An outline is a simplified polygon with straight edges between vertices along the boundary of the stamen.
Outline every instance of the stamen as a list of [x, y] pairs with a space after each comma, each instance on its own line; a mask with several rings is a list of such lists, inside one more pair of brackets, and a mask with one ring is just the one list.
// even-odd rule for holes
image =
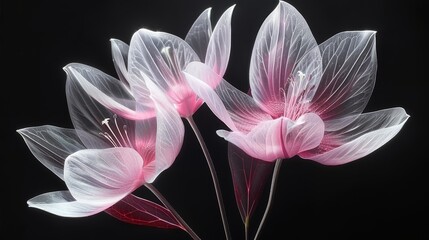
[[99, 134], [106, 138], [114, 147], [118, 147], [110, 135], [106, 132], [102, 133], [101, 131]]
[[102, 121], [102, 125], [106, 125], [112, 135], [113, 135], [114, 139], [107, 133], [106, 134], [114, 141], [115, 139], [117, 144], [113, 144], [116, 146], [120, 146], [123, 147], [121, 143], [118, 138], [113, 131], [110, 126], [109, 123], [110, 118], [107, 118]]
[[120, 129], [119, 129], [117, 121], [117, 114], [114, 114], [113, 116], [116, 128], [121, 138], [123, 143], [126, 144], [125, 138], [123, 136]]
[[133, 146], [128, 135], [127, 130], [127, 125], [123, 125], [123, 129], [125, 133], [128, 143], [130, 147], [134, 147]]

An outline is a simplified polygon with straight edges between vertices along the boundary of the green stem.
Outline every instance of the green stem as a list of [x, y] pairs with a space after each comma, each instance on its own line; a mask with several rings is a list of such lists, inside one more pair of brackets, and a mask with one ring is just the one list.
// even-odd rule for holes
[[263, 216], [257, 231], [255, 235], [254, 240], [258, 240], [257, 239], [264, 224], [267, 217], [272, 204], [273, 197], [277, 183], [278, 177], [279, 174], [282, 161], [282, 159], [277, 159], [275, 165], [273, 173], [272, 178], [269, 196], [266, 208]]
[[198, 140], [206, 159], [211, 175], [215, 190], [219, 208], [223, 224], [225, 235], [227, 240], [231, 239], [230, 238], [230, 234], [227, 220], [224, 207], [221, 191], [220, 187], [215, 168], [208, 150], [203, 138], [199, 130], [192, 117], [192, 116], [186, 118], [194, 132]]
[[190, 227], [177, 212], [172, 206], [166, 199], [152, 184], [146, 183], [145, 185], [161, 202], [173, 215], [180, 224], [191, 237], [195, 240], [201, 240], [200, 238]]

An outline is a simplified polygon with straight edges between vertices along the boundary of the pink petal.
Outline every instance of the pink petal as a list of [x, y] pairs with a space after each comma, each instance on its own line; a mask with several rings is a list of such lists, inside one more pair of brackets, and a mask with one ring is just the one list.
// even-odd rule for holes
[[401, 108], [392, 108], [364, 114], [354, 118], [353, 122], [341, 129], [334, 132], [327, 133], [319, 147], [300, 154], [302, 158], [313, 160], [326, 165], [338, 165], [347, 163], [363, 157], [369, 154], [382, 146], [392, 139], [400, 130], [408, 119], [409, 115]]
[[206, 8], [195, 21], [186, 35], [185, 40], [191, 47], [196, 53], [200, 59], [205, 59], [208, 45], [210, 38], [212, 34], [212, 28], [210, 18], [211, 12], [211, 8]]
[[198, 62], [191, 62], [185, 70], [185, 74], [192, 89], [199, 97], [203, 99], [214, 114], [232, 130], [237, 130], [247, 132], [259, 123], [272, 118], [262, 110], [259, 107], [252, 98], [234, 87], [215, 73], [206, 65]]
[[252, 157], [271, 162], [281, 158], [290, 158], [301, 152], [317, 147], [322, 139], [324, 131], [324, 125], [322, 120], [315, 113], [307, 113], [299, 118], [295, 121], [283, 117], [278, 119], [265, 121], [260, 123], [247, 134], [239, 133], [241, 132], [229, 132], [221, 130], [217, 130], [217, 134], [240, 148]]
[[222, 15], [216, 25], [207, 47], [207, 52], [205, 56], [205, 63], [216, 73], [221, 76], [223, 76], [227, 68], [230, 54], [231, 46], [231, 19], [233, 10], [235, 6], [235, 4], [226, 10]]
[[[311, 110], [319, 114], [323, 120], [328, 120], [342, 118], [349, 116], [356, 116], [362, 112], [370, 98], [375, 82], [377, 64], [376, 53], [375, 31], [356, 31], [354, 32], [345, 32], [339, 33], [324, 42], [320, 46], [320, 50], [322, 54], [324, 70], [318, 89], [312, 101]], [[351, 117], [349, 122], [344, 122], [345, 126], [353, 120]]]
[[93, 215], [98, 213], [104, 210], [104, 207], [98, 205], [94, 205], [89, 203], [79, 202], [74, 199], [70, 192], [66, 191], [59, 191], [55, 192], [51, 192], [39, 195], [27, 201], [29, 207], [36, 208], [59, 216], [68, 217], [84, 217]]
[[[258, 104], [274, 117], [282, 116], [284, 111], [285, 95], [289, 91], [290, 79], [294, 79], [297, 71], [301, 71], [309, 77], [316, 71], [310, 69], [319, 65], [310, 63], [313, 56], [316, 63], [320, 57], [318, 57], [317, 44], [305, 20], [299, 12], [292, 6], [286, 2], [280, 1], [277, 7], [265, 20], [260, 29], [256, 38], [251, 58], [249, 78], [252, 95]], [[311, 88], [311, 86], [317, 84], [318, 79], [314, 76], [314, 82], [305, 84], [306, 88]], [[303, 58], [307, 58], [306, 64], [301, 64], [299, 69], [295, 69], [299, 63]]]
[[88, 149], [79, 151], [71, 155], [66, 159], [64, 169], [64, 179], [67, 186], [72, 195], [77, 201], [96, 206], [105, 209], [111, 206], [133, 191], [144, 183], [143, 174], [143, 161], [140, 155], [134, 149], [118, 147], [119, 148], [97, 149]]
[[199, 61], [198, 57], [192, 48], [183, 40], [171, 34], [160, 32], [155, 32], [145, 29], [141, 29], [133, 35], [130, 46], [129, 64], [130, 80], [131, 87], [135, 86], [144, 85], [147, 78], [155, 82], [167, 95], [176, 106], [176, 109], [180, 112], [181, 116], [186, 117], [193, 114], [201, 105], [203, 101], [199, 101], [196, 96], [189, 87], [183, 75], [182, 70], [184, 70], [187, 64], [193, 61]]

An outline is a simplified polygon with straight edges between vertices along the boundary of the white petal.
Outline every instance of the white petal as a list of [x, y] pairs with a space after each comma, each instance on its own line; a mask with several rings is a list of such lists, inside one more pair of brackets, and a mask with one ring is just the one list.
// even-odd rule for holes
[[[311, 64], [312, 56], [316, 58], [312, 59], [318, 62], [317, 53], [317, 44], [305, 20], [299, 12], [292, 6], [281, 0], [277, 7], [265, 20], [260, 29], [256, 38], [251, 58], [250, 71], [249, 75], [250, 79], [250, 86], [252, 94], [258, 104], [274, 117], [283, 115], [285, 99], [284, 101], [284, 94], [289, 92], [290, 79], [295, 77], [293, 74], [299, 71], [311, 73], [317, 72], [310, 67], [318, 67], [318, 64]], [[310, 88], [314, 85], [317, 85], [317, 77], [315, 77], [313, 82], [304, 85]], [[298, 65], [301, 69], [296, 69]], [[303, 63], [299, 65], [302, 59]]]
[[[320, 50], [322, 54], [324, 71], [318, 89], [312, 101], [311, 109], [320, 115], [323, 120], [329, 120], [351, 116], [356, 116], [362, 112], [370, 98], [375, 83], [377, 63], [376, 54], [375, 31], [355, 31], [353, 32], [345, 32], [339, 33], [324, 42], [320, 46]], [[336, 126], [341, 128], [349, 123], [345, 121], [343, 126]], [[351, 117], [350, 121], [354, 121]]]
[[260, 122], [272, 118], [262, 110], [259, 107], [252, 98], [234, 87], [215, 73], [206, 65], [198, 62], [193, 62], [188, 65], [185, 71], [189, 85], [198, 96], [203, 99], [214, 114], [232, 130], [237, 130], [247, 132]]
[[182, 72], [188, 63], [194, 61], [199, 61], [198, 57], [192, 48], [183, 40], [176, 36], [167, 33], [159, 32], [155, 32], [145, 29], [141, 29], [132, 36], [129, 55], [129, 72], [133, 77], [130, 78], [131, 87], [144, 85], [147, 78], [155, 82], [164, 92], [168, 93], [168, 96], [181, 102], [183, 95], [187, 95], [187, 91], [191, 92], [186, 86], [187, 84]]
[[363, 157], [369, 154], [382, 146], [392, 139], [401, 129], [409, 117], [403, 108], [392, 108], [363, 114], [354, 119], [352, 123], [345, 127], [334, 132], [327, 133], [319, 147], [299, 155], [303, 158], [310, 159], [328, 165], [337, 165], [344, 164]]
[[143, 168], [143, 161], [140, 155], [132, 148], [120, 148], [98, 149], [88, 149], [79, 151], [71, 155], [66, 159], [64, 169], [64, 179], [67, 186], [72, 195], [77, 201], [93, 205], [102, 206], [110, 206], [129, 194], [144, 183], [142, 170]]
[[111, 48], [113, 60], [115, 68], [120, 80], [129, 88], [129, 84], [127, 79], [128, 77], [127, 64], [128, 66], [128, 56], [129, 46], [125, 43], [120, 40], [116, 39], [111, 39]]
[[231, 19], [233, 10], [236, 5], [233, 5], [226, 10], [222, 15], [214, 28], [213, 33], [208, 44], [207, 51], [205, 58], [205, 64], [212, 68], [214, 72], [221, 76], [223, 76], [226, 70], [228, 63], [230, 54], [231, 46]]
[[156, 129], [156, 139], [155, 160], [144, 165], [145, 178], [146, 182], [152, 183], [160, 173], [171, 166], [175, 160], [183, 144], [184, 132], [184, 126], [180, 116], [172, 104], [168, 100], [159, 88], [151, 81], [147, 81], [147, 85], [151, 92], [151, 96], [155, 103], [157, 116]]
[[[45, 125], [47, 126], [31, 127], [16, 130], [23, 138], [34, 156], [45, 166], [63, 180], [64, 161], [70, 154], [86, 148], [82, 142], [77, 132], [73, 129], [68, 129]], [[96, 140], [93, 138], [95, 145]], [[84, 136], [84, 133], [80, 134]]]
[[[69, 107], [73, 113], [74, 109], [78, 112], [85, 112], [89, 105], [95, 108], [90, 110], [90, 114], [101, 112], [105, 112], [98, 107], [102, 106], [117, 114], [130, 119], [146, 119], [154, 116], [153, 107], [150, 102], [143, 102], [137, 103], [126, 87], [118, 80], [92, 67], [81, 64], [69, 64], [64, 69], [67, 73], [68, 78], [66, 85], [66, 91]], [[81, 116], [77, 116], [71, 113], [71, 117], [78, 121]]]
[[185, 40], [192, 48], [196, 53], [200, 59], [205, 59], [206, 55], [207, 48], [210, 38], [212, 34], [212, 28], [210, 18], [211, 12], [211, 8], [206, 8], [195, 21], [186, 35]]
[[51, 192], [39, 195], [27, 201], [29, 207], [40, 209], [59, 216], [68, 217], [84, 217], [93, 215], [98, 213], [108, 208], [106, 206], [102, 206], [79, 202], [74, 199], [68, 191], [58, 191], [56, 192]]

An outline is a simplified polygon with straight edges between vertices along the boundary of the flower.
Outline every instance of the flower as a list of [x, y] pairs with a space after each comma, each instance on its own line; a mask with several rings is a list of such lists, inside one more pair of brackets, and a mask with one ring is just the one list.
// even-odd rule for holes
[[[79, 77], [74, 77], [88, 94], [105, 106], [120, 115], [130, 119], [142, 119], [153, 117], [154, 112], [148, 98], [147, 79], [155, 82], [163, 91], [174, 105], [181, 117], [189, 117], [204, 103], [196, 95], [188, 85], [182, 73], [188, 63], [195, 61], [202, 61], [220, 76], [225, 73], [229, 58], [231, 43], [231, 18], [234, 5], [226, 10], [220, 18], [213, 31], [211, 26], [210, 17], [211, 8], [204, 10], [191, 27], [184, 40], [174, 35], [163, 32], [156, 32], [146, 29], [141, 29], [134, 33], [131, 39], [130, 46], [117, 39], [111, 39], [112, 54], [115, 68], [121, 81], [111, 78], [102, 83], [93, 82], [85, 76]], [[115, 94], [112, 88], [125, 88], [133, 97], [136, 103], [130, 103], [129, 100]], [[130, 104], [136, 108], [129, 108]]]
[[[138, 121], [129, 120], [119, 117], [88, 96], [72, 76], [92, 76], [93, 81], [103, 82], [107, 78], [111, 77], [95, 69], [75, 64], [64, 67], [69, 74], [67, 82], [67, 97], [71, 118], [75, 129], [67, 129], [49, 125], [19, 129], [19, 132], [36, 158], [65, 182], [69, 191], [58, 191], [45, 193], [28, 200], [28, 205], [58, 215], [68, 217], [82, 217], [92, 215], [105, 210], [112, 206], [144, 184], [153, 182], [160, 173], [172, 165], [182, 145], [184, 132], [182, 121], [176, 111], [165, 98], [157, 98], [160, 90], [152, 83], [148, 83], [148, 89], [154, 93], [153, 102], [157, 117]], [[116, 93], [132, 99], [128, 92], [124, 89], [116, 89]]]
[[[207, 104], [213, 112], [232, 131], [218, 130], [217, 134], [240, 148], [250, 156], [267, 161], [298, 156], [328, 165], [339, 165], [361, 158], [382, 146], [398, 133], [409, 117], [403, 108], [398, 107], [372, 112], [362, 113], [371, 95], [375, 82], [377, 64], [375, 35], [375, 31], [354, 31], [340, 32], [318, 46], [305, 20], [297, 10], [286, 2], [280, 1], [277, 7], [264, 21], [256, 38], [251, 58], [249, 75], [250, 79], [250, 95], [243, 93], [224, 80], [208, 66], [198, 62], [190, 63], [184, 72], [191, 87]], [[219, 82], [213, 90], [210, 84]]]

